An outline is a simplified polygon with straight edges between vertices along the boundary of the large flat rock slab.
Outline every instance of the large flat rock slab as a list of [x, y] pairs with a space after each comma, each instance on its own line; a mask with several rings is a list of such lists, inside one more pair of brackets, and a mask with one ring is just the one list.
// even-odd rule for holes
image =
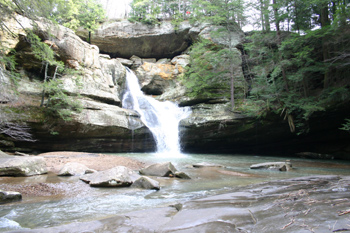
[[0, 176], [28, 176], [39, 175], [47, 173], [47, 169], [45, 161], [43, 157], [36, 156], [38, 157], [8, 157], [0, 158]]

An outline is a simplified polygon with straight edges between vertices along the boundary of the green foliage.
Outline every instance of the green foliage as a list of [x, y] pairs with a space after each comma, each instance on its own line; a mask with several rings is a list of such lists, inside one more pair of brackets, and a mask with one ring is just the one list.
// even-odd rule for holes
[[22, 14], [31, 19], [37, 19], [38, 17], [42, 17], [50, 20], [54, 22], [75, 30], [79, 27], [82, 27], [90, 31], [95, 30], [99, 24], [105, 20], [105, 13], [102, 7], [97, 0], [18, 0], [14, 1], [2, 0], [0, 3], [9, 13], [14, 12]]
[[[350, 63], [345, 60], [336, 64], [332, 62], [323, 60], [323, 41], [342, 36], [342, 43], [349, 44], [348, 34], [343, 32], [340, 36], [335, 29], [329, 27], [311, 31], [304, 35], [294, 34], [288, 33], [283, 35], [283, 40], [280, 46], [274, 38], [276, 33], [254, 33], [248, 38], [250, 42], [245, 44], [245, 48], [249, 55], [248, 61], [250, 68], [250, 73], [254, 76], [249, 97], [250, 101], [255, 102], [257, 106], [263, 106], [262, 101], [270, 103], [270, 108], [260, 108], [265, 111], [274, 111], [281, 114], [292, 124], [298, 134], [304, 133], [308, 132], [308, 121], [315, 112], [323, 111], [330, 107], [350, 100], [349, 82], [346, 76], [338, 76], [345, 72], [344, 66], [349, 68]], [[329, 52], [333, 51], [333, 54], [342, 53], [342, 48], [338, 46], [328, 48]], [[249, 114], [255, 111], [253, 107], [242, 109]], [[327, 74], [329, 85], [327, 88], [323, 85], [325, 81], [324, 76]], [[287, 90], [286, 83], [289, 85]]]
[[[55, 52], [46, 43], [42, 42], [40, 38], [31, 31], [29, 31], [27, 35], [27, 41], [30, 43], [32, 52], [34, 54], [35, 58], [43, 62], [43, 66], [45, 67], [45, 77], [42, 86], [43, 89], [41, 106], [44, 106], [44, 98], [47, 97], [46, 105], [46, 111], [49, 115], [53, 116], [58, 117], [66, 121], [70, 120], [73, 112], [79, 112], [82, 110], [81, 103], [65, 93], [62, 81], [59, 76], [64, 73], [68, 74], [77, 73], [67, 68], [66, 69], [62, 61], [57, 61], [55, 57]], [[54, 68], [54, 72], [51, 75], [48, 70], [49, 66], [50, 67]], [[77, 85], [79, 88], [79, 78], [76, 79]]]
[[64, 121], [68, 121], [71, 120], [71, 117], [74, 111], [75, 112], [79, 113], [83, 110], [81, 102], [76, 100], [76, 98], [67, 95], [64, 91], [62, 80], [57, 79], [59, 80], [52, 80], [49, 82], [43, 84], [45, 89], [48, 94], [49, 97], [46, 104], [46, 111], [49, 115], [54, 117], [58, 117], [64, 120]]
[[187, 18], [191, 8], [192, 8], [192, 2], [187, 0], [183, 1], [171, 0], [133, 0], [131, 4], [132, 11], [130, 15], [129, 21], [134, 22], [141, 22], [147, 24], [153, 25], [155, 24], [159, 24], [159, 20], [171, 20], [176, 29], [179, 23]]
[[[17, 62], [16, 64], [15, 50], [11, 49], [9, 49], [5, 46], [4, 46], [2, 42], [0, 40], [0, 68], [2, 73], [6, 71], [1, 67], [6, 67], [7, 73], [12, 82], [16, 87], [17, 82], [19, 78], [20, 77], [18, 71], [17, 73], [16, 68]], [[4, 79], [0, 78], [0, 82], [2, 87], [4, 88], [8, 88], [3, 85], [2, 84], [3, 80]], [[9, 53], [9, 55], [6, 55], [6, 53]], [[2, 89], [1, 87], [0, 90]]]
[[191, 96], [205, 96], [210, 95], [210, 92], [206, 91], [205, 90], [210, 88], [212, 84], [212, 80], [220, 74], [213, 71], [213, 70], [216, 65], [215, 58], [215, 49], [210, 47], [214, 46], [209, 40], [203, 39], [194, 44], [191, 48], [190, 55], [191, 59], [190, 62], [190, 66], [187, 70], [185, 76], [183, 77], [184, 83], [187, 88], [191, 90]]
[[350, 119], [345, 119], [346, 122], [342, 125], [343, 127], [339, 129], [344, 130], [350, 132]]

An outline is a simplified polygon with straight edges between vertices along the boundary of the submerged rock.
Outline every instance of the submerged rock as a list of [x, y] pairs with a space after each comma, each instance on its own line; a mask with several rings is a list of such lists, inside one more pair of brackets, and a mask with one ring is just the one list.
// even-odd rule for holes
[[153, 164], [147, 167], [140, 170], [140, 174], [145, 175], [151, 176], [170, 177], [174, 177], [177, 170], [173, 165], [171, 162], [162, 162], [164, 163], [159, 163]]
[[192, 166], [195, 168], [210, 167], [223, 167], [222, 165], [214, 164], [206, 162], [200, 162], [202, 163], [193, 164]]
[[47, 173], [47, 169], [45, 161], [43, 157], [14, 157], [12, 158], [0, 158], [0, 176], [28, 176], [39, 175]]
[[0, 204], [3, 203], [11, 202], [15, 201], [19, 201], [23, 198], [22, 197], [21, 193], [17, 192], [10, 191], [6, 191], [0, 190]]
[[80, 177], [80, 179], [90, 184], [90, 186], [103, 187], [124, 187], [129, 186], [136, 180], [140, 177], [137, 173], [130, 169], [126, 167], [122, 166], [118, 166], [105, 171], [96, 172], [91, 174], [87, 174]]
[[267, 163], [263, 163], [255, 164], [250, 166], [250, 169], [266, 169], [275, 170], [284, 171], [288, 171], [292, 169], [292, 164], [289, 162], [265, 162]]
[[131, 186], [136, 188], [149, 189], [153, 189], [158, 190], [160, 189], [160, 185], [159, 182], [148, 177], [142, 176], [141, 177], [134, 181], [134, 182]]
[[86, 166], [82, 164], [74, 162], [70, 162], [70, 163], [65, 164], [61, 169], [58, 174], [58, 176], [78, 176], [90, 173], [92, 173], [96, 172], [95, 170], [91, 169], [90, 169]]

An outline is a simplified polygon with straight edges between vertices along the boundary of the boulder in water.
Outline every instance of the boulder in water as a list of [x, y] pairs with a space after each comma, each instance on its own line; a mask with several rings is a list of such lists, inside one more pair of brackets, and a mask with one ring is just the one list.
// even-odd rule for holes
[[80, 179], [90, 184], [90, 186], [101, 187], [125, 187], [129, 186], [136, 180], [140, 177], [139, 175], [132, 170], [126, 167], [122, 166], [118, 166], [108, 170], [97, 172], [91, 174], [87, 174], [80, 177]]
[[250, 166], [250, 169], [264, 169], [275, 170], [284, 171], [288, 171], [292, 169], [292, 164], [289, 162], [265, 162], [267, 163], [263, 163], [255, 164]]
[[170, 177], [174, 177], [177, 170], [173, 165], [171, 162], [162, 162], [164, 163], [159, 163], [153, 164], [147, 167], [140, 170], [140, 174], [150, 176]]
[[148, 177], [142, 176], [141, 177], [134, 181], [134, 184], [133, 182], [132, 187], [146, 189], [153, 189], [158, 190], [160, 189], [160, 185], [159, 182]]
[[21, 193], [17, 192], [10, 191], [6, 191], [0, 190], [0, 203], [4, 203], [16, 201], [19, 201], [23, 198], [22, 197]]
[[185, 172], [176, 171], [175, 174], [175, 175], [177, 178], [186, 179], [191, 179], [190, 175], [189, 177]]
[[85, 174], [97, 172], [95, 170], [91, 169], [90, 169], [86, 166], [82, 164], [74, 162], [70, 162], [70, 163], [65, 164], [61, 169], [58, 174], [58, 176], [80, 176]]
[[43, 157], [14, 157], [12, 158], [0, 158], [0, 176], [28, 176], [39, 175], [47, 173], [47, 169], [45, 161]]

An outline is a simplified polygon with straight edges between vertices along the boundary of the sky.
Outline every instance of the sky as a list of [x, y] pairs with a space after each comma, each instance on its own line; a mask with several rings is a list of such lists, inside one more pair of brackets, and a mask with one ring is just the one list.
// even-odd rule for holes
[[125, 18], [130, 11], [131, 9], [129, 5], [132, 1], [133, 0], [98, 0], [103, 6], [107, 14], [108, 19], [116, 19]]

